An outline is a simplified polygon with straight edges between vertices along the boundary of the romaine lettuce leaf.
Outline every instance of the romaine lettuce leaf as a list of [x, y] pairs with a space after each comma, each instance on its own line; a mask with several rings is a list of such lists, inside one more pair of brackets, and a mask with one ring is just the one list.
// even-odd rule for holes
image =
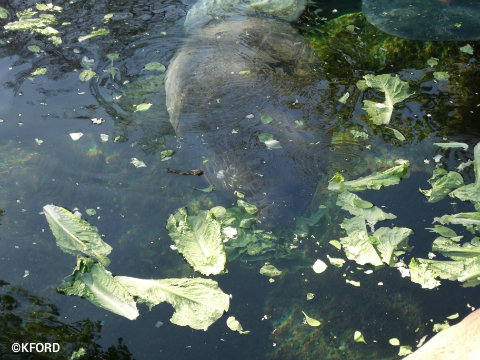
[[207, 330], [209, 326], [222, 316], [225, 311], [228, 311], [230, 296], [222, 291], [218, 286], [217, 282], [209, 279], [197, 278], [170, 279], [154, 280], [141, 279], [122, 276], [118, 276], [114, 279], [127, 288], [130, 293], [138, 298], [137, 302], [144, 302], [150, 307], [166, 301], [174, 307], [175, 311], [170, 320], [173, 323], [182, 326], [189, 326], [194, 329], [201, 330]]
[[360, 197], [355, 194], [351, 193], [346, 190], [338, 195], [337, 202], [336, 204], [344, 210], [349, 212], [350, 214], [363, 217], [366, 221], [375, 222], [387, 219], [393, 219], [397, 217], [390, 213], [386, 213], [378, 207], [367, 201], [362, 200]]
[[218, 274], [224, 270], [226, 260], [221, 229], [221, 226], [214, 213], [208, 210], [201, 210], [198, 215], [193, 216], [189, 215], [186, 208], [181, 208], [174, 214], [170, 215], [166, 226], [170, 236], [177, 246], [178, 250], [195, 270], [205, 275]]
[[399, 184], [400, 180], [406, 173], [408, 169], [408, 164], [404, 163], [393, 167], [381, 172], [376, 172], [370, 175], [353, 180], [347, 181], [338, 173], [331, 179], [328, 186], [328, 190], [339, 192], [346, 190], [351, 192], [362, 191], [368, 189], [373, 189], [378, 190], [385, 186], [389, 186]]
[[108, 244], [103, 241], [98, 233], [98, 229], [87, 222], [64, 208], [50, 204], [44, 206], [43, 210], [52, 232], [56, 239], [57, 245], [65, 252], [74, 255], [82, 254], [95, 257], [102, 265], [107, 266], [110, 262], [107, 257], [110, 253], [112, 249]]
[[382, 103], [365, 100], [363, 109], [367, 112], [374, 124], [378, 125], [390, 123], [393, 111], [393, 106], [414, 94], [409, 92], [409, 86], [407, 82], [403, 81], [396, 75], [393, 77], [389, 74], [376, 75], [368, 74], [364, 76], [364, 80], [359, 80], [357, 83], [357, 87], [363, 91], [369, 88], [373, 88], [384, 93], [385, 95], [385, 101]]
[[116, 279], [99, 264], [95, 264], [91, 258], [85, 258], [80, 255], [77, 258], [77, 265], [72, 274], [64, 279], [63, 283], [57, 290], [68, 295], [76, 295], [86, 298], [95, 305], [132, 320], [139, 316], [134, 299], [123, 285], [116, 281]]
[[431, 184], [432, 188], [425, 190], [419, 189], [421, 193], [428, 197], [428, 202], [433, 203], [441, 200], [454, 189], [456, 189], [464, 185], [463, 177], [458, 173], [452, 171], [448, 172], [444, 169], [438, 168], [433, 171], [433, 176], [427, 181]]

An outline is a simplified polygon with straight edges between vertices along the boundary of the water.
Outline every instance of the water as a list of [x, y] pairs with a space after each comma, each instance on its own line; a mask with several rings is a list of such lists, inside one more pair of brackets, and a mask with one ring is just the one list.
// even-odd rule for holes
[[[178, 141], [168, 119], [162, 73], [143, 70], [146, 64], [153, 61], [168, 65], [186, 36], [183, 24], [192, 1], [124, 1], [98, 3], [78, 1], [56, 3], [64, 9], [55, 15], [63, 44], [57, 47], [43, 36], [19, 32], [2, 33], [0, 51], [1, 104], [0, 109], [0, 198], [0, 285], [0, 358], [24, 359], [10, 350], [11, 343], [35, 341], [59, 342], [63, 352], [56, 358], [66, 358], [82, 347], [89, 352], [84, 358], [125, 359], [269, 359], [397, 359], [398, 349], [388, 344], [388, 338], [398, 337], [403, 345], [413, 346], [424, 335], [432, 335], [431, 321], [442, 323], [446, 316], [459, 312], [461, 319], [471, 310], [466, 305], [478, 307], [479, 288], [461, 288], [457, 282], [442, 281], [442, 287], [428, 291], [400, 276], [397, 269], [386, 267], [365, 275], [369, 267], [348, 260], [341, 269], [330, 265], [325, 273], [317, 274], [310, 268], [318, 257], [328, 263], [327, 256], [346, 258], [327, 242], [345, 236], [339, 227], [344, 215], [335, 209], [304, 237], [293, 235], [293, 223], [276, 233], [285, 244], [300, 239], [289, 257], [271, 257], [260, 261], [243, 257], [227, 263], [228, 273], [212, 277], [225, 293], [232, 294], [228, 316], [234, 315], [251, 334], [241, 335], [226, 328], [225, 315], [204, 332], [170, 324], [171, 305], [161, 304], [151, 310], [139, 304], [140, 315], [134, 322], [97, 307], [86, 300], [58, 293], [56, 289], [75, 266], [75, 258], [60, 251], [41, 211], [43, 206], [50, 203], [81, 212], [113, 248], [108, 269], [115, 275], [149, 278], [188, 277], [198, 276], [171, 247], [172, 242], [164, 226], [169, 215], [186, 204], [203, 209], [219, 204], [230, 206], [235, 197], [229, 191], [206, 194], [193, 189], [208, 186], [204, 177], [167, 174], [166, 169], [191, 169], [197, 144]], [[345, 19], [340, 32], [315, 46], [324, 50], [322, 59], [329, 95], [322, 106], [329, 109], [328, 146], [322, 147], [322, 159], [329, 159], [313, 199], [313, 207], [327, 198], [326, 181], [337, 170], [350, 180], [393, 165], [394, 159], [407, 158], [411, 164], [409, 176], [396, 186], [358, 194], [363, 198], [398, 216], [382, 226], [406, 226], [415, 231], [408, 242], [415, 248], [404, 257], [407, 264], [412, 256], [426, 258], [435, 235], [424, 229], [432, 226], [433, 216], [473, 210], [473, 206], [447, 198], [436, 204], [428, 204], [418, 188], [429, 188], [427, 181], [436, 165], [433, 155], [443, 154], [438, 164], [450, 170], [472, 156], [472, 148], [479, 139], [478, 114], [478, 43], [471, 41], [473, 57], [457, 50], [466, 43], [436, 43], [408, 42], [381, 35], [354, 17]], [[391, 125], [407, 137], [403, 143], [385, 128], [371, 125], [362, 109], [362, 99], [374, 100], [380, 93], [359, 93], [354, 84], [365, 74], [391, 72], [408, 81], [415, 95], [396, 107]], [[306, 38], [320, 34], [312, 26], [360, 9], [359, 1], [345, 2], [335, 13], [334, 1], [311, 5], [296, 25]], [[470, 144], [469, 151], [437, 149], [431, 144], [445, 137]], [[271, 283], [257, 271], [267, 260], [287, 273]], [[435, 80], [426, 62], [431, 56], [441, 60], [437, 71], [448, 71], [452, 79], [448, 82]], [[79, 81], [83, 56], [95, 60], [90, 66], [99, 76], [87, 82]], [[11, 13], [35, 4], [31, 2], [8, 1], [0, 4]], [[110, 29], [110, 34], [78, 42], [78, 37], [100, 28]], [[304, 325], [302, 311], [324, 323], [317, 329]], [[363, 130], [370, 134], [367, 140], [357, 140], [348, 135], [350, 129]], [[361, 40], [376, 53], [371, 57], [357, 54]], [[361, 330], [368, 344], [353, 342], [353, 332]], [[153, 103], [147, 112], [132, 112], [133, 105]], [[161, 161], [161, 150], [176, 150], [171, 160]], [[472, 166], [463, 172], [466, 184], [474, 181]], [[336, 100], [348, 90], [352, 96], [344, 106]], [[32, 71], [46, 66], [46, 75], [29, 78]], [[131, 157], [143, 161], [148, 167], [134, 168]], [[455, 230], [469, 240], [472, 235], [457, 226]], [[80, 132], [85, 135], [75, 142], [68, 134]], [[360, 288], [345, 283], [345, 278], [361, 282]], [[35, 54], [27, 48], [37, 44], [43, 51]], [[114, 78], [104, 69], [119, 68]], [[113, 64], [106, 54], [119, 53]], [[306, 97], [309, 106], [314, 106], [314, 97]], [[345, 29], [346, 24], [354, 24], [353, 33]], [[85, 213], [91, 208], [97, 209], [93, 217]], [[306, 300], [307, 293], [315, 293], [314, 300]], [[91, 122], [93, 118], [104, 120], [98, 125]], [[110, 136], [104, 143], [99, 135]]]

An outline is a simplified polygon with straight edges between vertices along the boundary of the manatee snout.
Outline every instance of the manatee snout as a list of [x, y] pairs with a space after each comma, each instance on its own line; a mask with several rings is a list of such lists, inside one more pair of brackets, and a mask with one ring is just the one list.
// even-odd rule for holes
[[[325, 170], [330, 139], [328, 133], [330, 112], [328, 99], [329, 89], [319, 62], [310, 46], [291, 25], [273, 19], [244, 17], [209, 25], [190, 35], [171, 61], [166, 77], [166, 100], [171, 122], [179, 138], [191, 152], [192, 167], [203, 169], [209, 182], [217, 187], [218, 191], [233, 198], [234, 191], [245, 193], [246, 201], [259, 206], [259, 217], [262, 222], [290, 219], [302, 214], [312, 199], [316, 187]], [[204, 165], [202, 158], [208, 160]]]

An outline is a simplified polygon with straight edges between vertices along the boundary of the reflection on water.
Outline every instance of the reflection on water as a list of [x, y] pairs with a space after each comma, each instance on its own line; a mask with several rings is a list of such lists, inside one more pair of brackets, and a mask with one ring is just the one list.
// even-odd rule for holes
[[83, 358], [93, 359], [97, 358], [106, 359], [132, 359], [131, 354], [120, 337], [117, 345], [111, 346], [106, 350], [96, 343], [101, 335], [102, 326], [101, 322], [93, 322], [89, 320], [83, 320], [72, 323], [66, 323], [61, 320], [61, 314], [55, 305], [47, 302], [43, 299], [32, 294], [20, 287], [15, 286], [0, 280], [0, 325], [2, 329], [0, 336], [0, 356], [4, 359], [16, 359], [35, 358], [21, 353], [13, 354], [10, 348], [14, 342], [27, 343], [56, 343], [60, 346], [58, 351], [43, 354], [45, 358], [54, 359], [66, 359], [74, 353], [83, 354]]
[[[296, 34], [291, 25], [261, 18], [214, 24], [186, 40], [184, 19], [193, 2], [126, 0], [114, 2], [60, 1], [55, 4], [63, 7], [52, 27], [58, 30], [63, 43], [57, 46], [40, 33], [2, 31], [0, 38], [0, 96], [0, 206], [3, 210], [0, 232], [0, 271], [3, 281], [1, 289], [0, 320], [9, 331], [0, 335], [0, 352], [11, 357], [10, 342], [47, 339], [64, 343], [63, 358], [83, 346], [96, 358], [261, 359], [335, 358], [354, 359], [396, 359], [398, 350], [387, 343], [389, 338], [398, 337], [402, 344], [413, 346], [423, 335], [431, 335], [431, 320], [442, 323], [447, 315], [468, 313], [467, 303], [478, 307], [478, 288], [463, 289], [455, 282], [445, 281], [438, 291], [423, 290], [392, 268], [375, 269], [348, 261], [338, 269], [325, 257], [346, 257], [327, 241], [345, 236], [339, 225], [345, 216], [328, 197], [325, 180], [338, 171], [348, 180], [390, 167], [400, 158], [411, 161], [409, 177], [390, 189], [363, 192], [361, 197], [397, 215], [397, 219], [382, 226], [406, 226], [416, 231], [409, 241], [416, 248], [404, 256], [406, 263], [412, 255], [426, 257], [435, 237], [425, 229], [435, 216], [474, 209], [447, 199], [437, 204], [427, 203], [418, 188], [424, 188], [435, 166], [454, 171], [460, 162], [471, 158], [471, 151], [434, 149], [432, 142], [448, 139], [474, 144], [478, 141], [478, 42], [469, 42], [473, 56], [459, 50], [467, 43], [435, 43], [406, 41], [380, 32], [358, 14], [339, 16], [360, 7], [360, 1], [345, 2], [336, 13], [334, 0], [311, 6], [301, 20], [302, 35]], [[292, 224], [272, 224], [276, 236], [291, 247], [288, 258], [264, 258], [286, 273], [273, 281], [257, 273], [263, 263], [244, 257], [227, 263], [228, 273], [215, 277], [223, 291], [232, 294], [230, 314], [252, 333], [244, 336], [227, 330], [224, 317], [202, 333], [168, 323], [172, 308], [159, 306], [150, 312], [141, 305], [139, 319], [131, 322], [98, 308], [83, 299], [60, 295], [54, 290], [72, 270], [76, 259], [59, 251], [40, 211], [48, 203], [79, 210], [113, 248], [110, 270], [115, 274], [144, 278], [190, 277], [196, 274], [176, 252], [165, 228], [166, 218], [182, 205], [201, 210], [220, 204], [230, 206], [234, 196], [216, 175], [222, 170], [240, 177], [245, 187], [252, 186], [252, 171], [268, 174], [250, 193], [254, 202], [256, 193], [270, 192], [270, 199], [303, 198], [297, 209], [288, 209], [289, 217], [301, 215], [306, 202], [328, 206], [315, 220], [305, 218], [301, 231]], [[397, 72], [416, 94], [395, 107], [390, 127], [405, 135], [402, 142], [390, 128], [372, 125], [362, 108], [364, 99], [382, 102], [384, 94], [370, 90], [361, 93], [355, 85], [366, 73], [390, 73]], [[188, 92], [187, 102], [180, 103], [174, 130], [166, 107], [165, 72], [143, 69], [150, 61], [170, 66], [179, 60], [174, 97]], [[202, 167], [218, 190], [208, 194], [194, 189], [208, 186], [206, 178], [168, 174], [166, 168], [189, 170]], [[0, 20], [2, 26], [15, 19], [14, 13], [34, 5], [33, 1], [10, 0], [2, 3], [10, 17]], [[268, 149], [257, 135], [268, 132], [283, 147]], [[309, 63], [310, 55], [294, 51], [308, 46], [306, 38], [319, 56], [315, 63]], [[322, 258], [329, 266], [325, 273], [315, 274], [310, 265]], [[317, 329], [304, 324], [302, 311], [323, 322]], [[84, 83], [78, 77], [86, 67], [84, 57], [96, 76]], [[77, 39], [103, 27], [110, 33], [82, 41]], [[353, 342], [353, 332], [361, 330], [368, 344]], [[133, 112], [135, 104], [152, 103], [148, 112]], [[462, 172], [466, 183], [474, 180], [472, 166]], [[174, 150], [173, 158], [162, 162], [161, 151]], [[449, 72], [449, 81], [436, 79], [434, 72]], [[33, 71], [44, 66], [48, 72], [42, 76], [30, 76]], [[133, 157], [148, 165], [139, 169], [130, 164]], [[68, 134], [82, 132], [80, 140], [73, 141]], [[338, 101], [346, 92], [350, 95], [345, 104]], [[359, 287], [346, 283], [345, 279], [361, 282]], [[96, 216], [86, 215], [86, 209], [96, 209]], [[239, 35], [242, 29], [251, 35], [245, 39]], [[39, 46], [39, 53], [28, 49], [31, 45]], [[268, 115], [273, 121], [262, 121], [262, 115]], [[112, 77], [111, 66], [119, 69]], [[91, 120], [104, 119], [99, 125]]]

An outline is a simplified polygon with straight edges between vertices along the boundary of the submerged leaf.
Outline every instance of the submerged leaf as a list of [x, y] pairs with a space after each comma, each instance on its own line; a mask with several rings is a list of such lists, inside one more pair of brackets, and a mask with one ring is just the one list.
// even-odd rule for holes
[[147, 64], [146, 64], [143, 70], [154, 71], [165, 72], [166, 70], [166, 66], [158, 62], [151, 62]]
[[207, 210], [200, 211], [198, 216], [190, 216], [185, 208], [181, 208], [174, 214], [170, 215], [166, 226], [170, 236], [175, 243], [179, 251], [193, 268], [205, 275], [218, 274], [224, 270], [226, 259], [224, 248], [220, 223], [216, 218], [215, 214]]
[[79, 77], [80, 81], [84, 82], [89, 80], [93, 78], [93, 77], [97, 75], [96, 72], [95, 72], [90, 69], [85, 69], [87, 70], [83, 70], [79, 75]]
[[433, 143], [433, 145], [440, 147], [444, 149], [456, 148], [460, 148], [464, 150], [466, 150], [468, 149], [468, 145], [466, 143], [454, 142], [449, 142], [447, 143]]
[[474, 51], [471, 45], [469, 44], [466, 45], [462, 47], [460, 47], [460, 51], [467, 54], [472, 55], [473, 55]]
[[47, 68], [43, 67], [39, 68], [38, 68], [34, 70], [31, 74], [32, 76], [45, 75], [47, 72]]
[[92, 226], [86, 221], [76, 216], [64, 208], [51, 204], [43, 206], [43, 210], [52, 232], [56, 239], [57, 245], [65, 252], [74, 255], [83, 254], [94, 257], [105, 266], [109, 264], [109, 260], [107, 257], [110, 253], [112, 249], [109, 245], [102, 240], [96, 227]]
[[346, 104], [347, 101], [350, 96], [350, 94], [351, 93], [347, 92], [345, 94], [340, 97], [338, 101], [341, 103]]
[[261, 118], [261, 122], [264, 124], [268, 124], [272, 122], [273, 120], [273, 118], [267, 115], [262, 115]]
[[264, 265], [263, 265], [259, 272], [260, 272], [260, 274], [271, 277], [281, 276], [282, 272], [274, 266], [270, 264], [266, 264]]
[[82, 42], [86, 40], [97, 36], [102, 36], [107, 35], [111, 32], [107, 29], [102, 28], [93, 31], [89, 34], [88, 35], [80, 36], [78, 39], [79, 42]]
[[175, 311], [170, 320], [173, 323], [182, 326], [189, 326], [194, 329], [201, 330], [207, 330], [209, 326], [222, 316], [223, 312], [228, 311], [229, 306], [230, 296], [226, 294], [218, 287], [218, 283], [210, 279], [194, 278], [151, 280], [141, 279], [130, 277], [118, 276], [114, 279], [124, 286], [134, 296], [138, 297], [138, 302], [145, 302], [150, 308], [163, 302], [167, 302], [173, 306]]
[[434, 72], [433, 75], [435, 79], [441, 81], [445, 81], [449, 80], [450, 76], [451, 75], [447, 72]]
[[86, 298], [95, 305], [132, 320], [139, 316], [134, 299], [123, 285], [116, 281], [116, 279], [99, 264], [94, 264], [92, 259], [87, 259], [81, 256], [77, 256], [77, 265], [72, 274], [64, 279], [64, 283], [57, 290], [68, 295], [74, 295]]
[[0, 19], [7, 19], [9, 16], [9, 12], [5, 8], [0, 6]]
[[147, 111], [153, 105], [150, 103], [141, 103], [143, 104], [134, 105], [134, 112], [143, 111]]

